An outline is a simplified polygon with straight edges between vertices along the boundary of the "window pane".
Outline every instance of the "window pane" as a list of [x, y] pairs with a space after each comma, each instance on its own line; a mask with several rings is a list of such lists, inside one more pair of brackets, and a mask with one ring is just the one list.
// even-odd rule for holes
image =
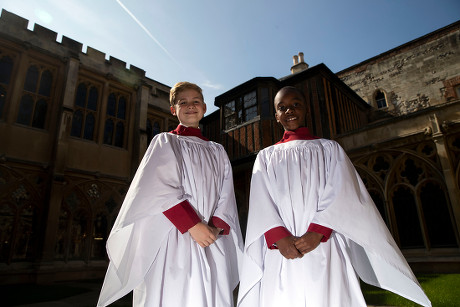
[[9, 84], [11, 76], [13, 66], [13, 62], [11, 58], [7, 56], [4, 56], [0, 61], [0, 83]]
[[158, 134], [161, 132], [160, 124], [159, 123], [155, 121], [153, 127], [153, 136], [157, 135]]
[[87, 108], [91, 110], [96, 111], [97, 109], [98, 94], [98, 90], [94, 87], [91, 87], [89, 94]]
[[86, 243], [88, 235], [87, 232], [87, 222], [89, 219], [87, 213], [83, 211], [80, 211], [74, 216], [71, 227], [71, 232], [69, 258], [83, 258], [86, 248]]
[[116, 126], [115, 140], [115, 144], [114, 145], [118, 147], [123, 147], [124, 135], [124, 125], [122, 122], [118, 122]]
[[117, 117], [117, 118], [121, 119], [125, 119], [126, 107], [126, 99], [124, 97], [120, 97], [118, 104]]
[[376, 101], [376, 103], [378, 108], [383, 108], [387, 107], [387, 105], [384, 93], [380, 91], [378, 92], [377, 93], [375, 97]]
[[110, 120], [106, 120], [104, 132], [104, 144], [108, 144], [112, 145], [112, 141], [113, 135], [114, 125], [113, 121], [109, 119]]
[[254, 91], [249, 93], [244, 96], [244, 108], [247, 108], [256, 104], [257, 103], [256, 96], [256, 91]]
[[86, 116], [84, 133], [83, 138], [87, 139], [88, 140], [93, 140], [95, 123], [95, 118], [93, 114], [92, 113], [88, 113]]
[[420, 197], [422, 205], [426, 224], [431, 245], [431, 247], [456, 247], [457, 245], [454, 230], [451, 219], [444, 191], [439, 185], [433, 182], [429, 182], [422, 188]]
[[146, 125], [147, 142], [147, 146], [148, 146], [153, 137], [152, 130], [152, 125], [150, 120], [148, 119], [147, 118]]
[[106, 251], [105, 247], [107, 238], [108, 227], [107, 218], [100, 212], [96, 217], [95, 222], [94, 220], [93, 235], [92, 250], [91, 254], [92, 258], [104, 259], [105, 257]]
[[111, 116], [115, 116], [116, 104], [116, 97], [113, 93], [109, 95], [107, 105], [107, 110], [106, 114]]
[[81, 111], [79, 110], [75, 112], [74, 112], [72, 121], [71, 136], [81, 137], [82, 122], [83, 116]]
[[32, 125], [34, 127], [43, 129], [45, 125], [46, 116], [47, 110], [47, 102], [43, 99], [42, 99], [37, 102], [34, 112], [33, 120]]
[[393, 193], [393, 204], [396, 217], [397, 226], [401, 247], [402, 248], [424, 248], [425, 246], [423, 239], [414, 196], [408, 187], [400, 187]]
[[257, 106], [257, 105], [250, 108], [246, 109], [245, 114], [246, 112], [245, 121], [248, 121], [256, 117], [257, 115]]
[[52, 79], [52, 75], [50, 71], [47, 70], [42, 73], [42, 74], [40, 82], [39, 94], [42, 95], [49, 97], [51, 92]]
[[30, 66], [27, 73], [25, 82], [24, 86], [24, 90], [32, 92], [34, 92], [35, 94], [36, 90], [38, 81], [39, 71], [37, 67], [35, 66]]
[[80, 83], [77, 89], [77, 91], [75, 101], [75, 105], [84, 108], [86, 105], [86, 93], [87, 89], [85, 84], [84, 83]]
[[0, 86], [0, 120], [2, 117], [3, 113], [3, 109], [5, 105], [6, 97], [6, 91], [4, 87], [2, 86]]
[[226, 117], [230, 115], [235, 113], [235, 102], [234, 100], [230, 102], [229, 102], [224, 105], [224, 116]]
[[236, 122], [236, 115], [231, 115], [233, 116], [226, 117], [225, 120], [225, 129], [229, 129], [237, 125]]
[[24, 95], [21, 100], [19, 112], [17, 120], [17, 123], [27, 125], [29, 125], [31, 120], [34, 102], [32, 97], [29, 95]]

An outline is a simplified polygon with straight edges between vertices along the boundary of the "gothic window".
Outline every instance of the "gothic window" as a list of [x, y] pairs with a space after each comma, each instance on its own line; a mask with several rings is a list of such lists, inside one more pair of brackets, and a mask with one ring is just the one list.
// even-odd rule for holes
[[430, 181], [425, 183], [421, 189], [420, 197], [422, 205], [428, 236], [430, 246], [435, 248], [448, 247], [456, 247], [457, 245], [456, 240], [445, 193], [442, 188], [437, 182]]
[[70, 215], [71, 217], [71, 212], [66, 209], [61, 209], [61, 210], [58, 222], [58, 229], [56, 241], [55, 252], [55, 259], [65, 259], [68, 252], [69, 247], [69, 243], [67, 239], [69, 231], [69, 227], [71, 224]]
[[[160, 133], [161, 131], [161, 126], [159, 121], [151, 118], [149, 119], [148, 117], [146, 125], [147, 139], [147, 146], [149, 145], [154, 136]], [[173, 130], [175, 129], [172, 129], [169, 131]]]
[[[442, 180], [435, 180], [439, 175], [431, 165], [411, 155], [402, 155], [398, 164], [395, 168], [395, 182], [393, 192], [390, 197], [392, 202], [394, 212], [399, 240], [402, 248], [424, 248], [428, 249], [435, 248], [457, 247], [454, 226], [450, 209], [449, 199], [446, 193], [446, 188], [441, 184]], [[427, 146], [420, 146], [420, 150], [424, 153]]]
[[77, 137], [89, 140], [95, 140], [96, 123], [98, 106], [99, 92], [97, 88], [93, 84], [83, 82], [78, 85], [75, 98], [73, 118], [72, 119], [71, 136]]
[[257, 92], [254, 90], [225, 104], [224, 105], [223, 115], [224, 119], [224, 128], [227, 130], [256, 118], [258, 115]]
[[70, 234], [70, 243], [69, 258], [74, 259], [86, 259], [86, 251], [88, 240], [88, 231], [89, 225], [88, 223], [90, 220], [88, 212], [86, 210], [80, 209], [74, 214], [71, 225]]
[[93, 230], [93, 234], [92, 238], [93, 240], [91, 248], [92, 248], [91, 255], [92, 258], [101, 259], [105, 259], [106, 248], [105, 248], [108, 235], [108, 227], [107, 216], [102, 213], [98, 213], [94, 221]]
[[0, 119], [4, 118], [3, 117], [7, 94], [8, 85], [10, 82], [13, 66], [13, 60], [8, 56], [4, 56], [0, 58]]
[[45, 128], [46, 119], [51, 99], [51, 93], [53, 78], [52, 72], [48, 69], [34, 65], [31, 65], [28, 69], [24, 83], [23, 94], [21, 98], [19, 110], [16, 123], [42, 129]]
[[395, 212], [396, 220], [400, 244], [401, 248], [424, 248], [424, 242], [416, 204], [413, 190], [406, 186], [400, 184], [394, 191], [392, 196], [394, 212]]
[[385, 94], [381, 91], [377, 91], [375, 95], [375, 99], [376, 103], [378, 109], [386, 108], [388, 106], [387, 103], [385, 96]]
[[104, 134], [104, 144], [112, 145], [123, 148], [125, 145], [125, 129], [126, 125], [127, 105], [127, 100], [126, 96], [119, 94], [115, 93], [111, 93], [108, 98], [107, 105], [106, 119], [105, 123]]

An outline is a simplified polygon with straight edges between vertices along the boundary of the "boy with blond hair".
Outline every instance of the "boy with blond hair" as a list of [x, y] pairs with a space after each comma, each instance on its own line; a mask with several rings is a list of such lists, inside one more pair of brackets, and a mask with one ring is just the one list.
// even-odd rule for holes
[[274, 102], [276, 119], [285, 129], [282, 140], [276, 144], [260, 151], [255, 161], [251, 183], [248, 223], [238, 301], [239, 307], [272, 306], [304, 307], [308, 306], [347, 307], [366, 306], [360, 287], [359, 278], [368, 283], [394, 292], [425, 306], [432, 306], [388, 230], [359, 176], [342, 148], [334, 141], [313, 137], [305, 126], [306, 106], [304, 95], [294, 87], [284, 87], [276, 94]]
[[206, 110], [201, 88], [190, 82], [179, 82], [170, 91], [171, 113], [177, 117], [180, 123], [176, 129], [168, 133], [160, 133], [153, 138], [137, 170], [107, 242], [107, 250], [110, 262], [97, 306], [106, 306], [133, 290], [133, 306], [186, 306], [233, 306], [233, 291], [238, 283], [238, 260], [242, 252], [242, 241], [234, 194], [231, 164], [223, 147], [203, 137], [198, 125]]

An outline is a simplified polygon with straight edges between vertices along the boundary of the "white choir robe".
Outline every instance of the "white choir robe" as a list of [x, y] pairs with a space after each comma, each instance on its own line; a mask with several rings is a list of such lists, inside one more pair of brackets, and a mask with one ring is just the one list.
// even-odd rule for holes
[[[241, 270], [238, 303], [240, 307], [271, 306], [326, 306], [366, 306], [359, 284], [359, 278], [368, 283], [391, 291], [425, 306], [432, 306], [392, 237], [353, 165], [340, 145], [334, 141], [323, 139], [310, 140], [296, 140], [271, 146], [259, 152], [253, 168], [248, 219], [243, 264]], [[300, 258], [291, 260], [284, 258], [278, 250], [268, 249], [263, 234], [274, 227], [283, 226], [295, 236], [303, 236], [311, 222], [333, 229], [332, 235], [328, 241], [320, 244], [316, 249]]]
[[[231, 164], [223, 147], [219, 144], [191, 136], [184, 136], [167, 133], [162, 133], [154, 137], [140, 164], [123, 203], [107, 242], [107, 250], [110, 261], [97, 306], [105, 306], [117, 300], [133, 290], [133, 306], [191, 306], [233, 306], [233, 291], [239, 282], [238, 259], [241, 259], [243, 246], [234, 193]], [[181, 234], [162, 212], [187, 199], [205, 224], [214, 216], [219, 218], [230, 226], [230, 235], [219, 236], [213, 245], [205, 248], [200, 247], [192, 238], [188, 232]]]

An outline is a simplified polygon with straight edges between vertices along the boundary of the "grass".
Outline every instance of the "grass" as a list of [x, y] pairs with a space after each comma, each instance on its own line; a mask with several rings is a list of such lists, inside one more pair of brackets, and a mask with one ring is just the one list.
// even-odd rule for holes
[[[431, 300], [432, 306], [439, 307], [445, 307], [460, 306], [460, 274], [419, 274], [417, 277], [428, 298]], [[391, 292], [362, 283], [362, 288], [367, 304], [379, 306], [421, 306], [413, 302]]]

